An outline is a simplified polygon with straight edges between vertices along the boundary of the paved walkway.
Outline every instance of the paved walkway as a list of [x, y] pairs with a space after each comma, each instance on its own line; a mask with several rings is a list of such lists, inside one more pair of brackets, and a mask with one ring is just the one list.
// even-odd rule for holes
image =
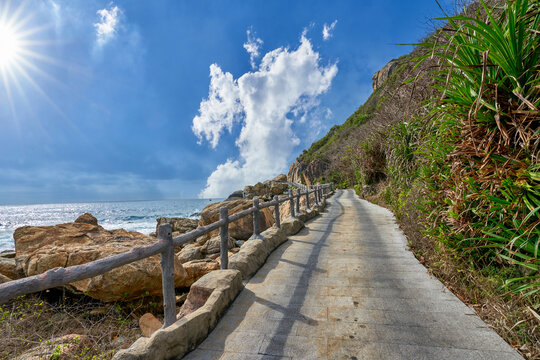
[[250, 280], [211, 334], [197, 349], [187, 355], [185, 359], [407, 359], [523, 359], [515, 351], [437, 280], [432, 277], [407, 249], [404, 236], [395, 223], [393, 215], [385, 209], [358, 199], [352, 191], [338, 191], [329, 201], [324, 213], [307, 224], [304, 229], [271, 254], [266, 263]]

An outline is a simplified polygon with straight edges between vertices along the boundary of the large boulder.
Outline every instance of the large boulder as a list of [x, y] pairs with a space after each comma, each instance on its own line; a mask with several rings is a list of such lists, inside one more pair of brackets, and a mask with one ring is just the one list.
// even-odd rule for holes
[[[86, 263], [126, 252], [137, 246], [153, 245], [157, 240], [140, 233], [122, 229], [112, 230], [105, 230], [86, 215], [83, 221], [79, 221], [51, 226], [25, 226], [15, 230], [14, 235], [17, 262], [20, 263], [26, 276], [36, 275], [57, 267], [67, 267]], [[145, 295], [156, 295], [162, 292], [160, 256], [156, 255], [114, 269], [101, 275], [69, 284], [69, 288], [105, 302], [128, 300], [135, 299]], [[180, 261], [175, 258], [175, 287], [186, 287], [187, 275]]]
[[286, 182], [287, 180], [287, 175], [283, 174], [281, 174], [277, 176], [273, 179], [273, 181], [277, 181]]
[[284, 183], [277, 181], [272, 180], [268, 180], [263, 183], [260, 182], [252, 186], [245, 186], [244, 191], [245, 198], [250, 199], [257, 197], [264, 201], [272, 200], [275, 195], [280, 195], [287, 191], [288, 185]]
[[235, 191], [230, 195], [229, 196], [225, 201], [230, 201], [234, 200], [243, 199], [244, 197], [243, 191], [242, 190], [238, 190], [236, 191]]
[[193, 230], [197, 228], [198, 224], [198, 220], [194, 219], [185, 218], [179, 217], [174, 217], [170, 218], [166, 217], [160, 217], [156, 219], [157, 223], [156, 228], [156, 234], [157, 234], [159, 226], [163, 224], [169, 223], [171, 225], [172, 233], [173, 237], [186, 233]]
[[[212, 223], [218, 221], [220, 217], [219, 213], [219, 209], [224, 206], [228, 207], [229, 216], [233, 214], [247, 209], [253, 206], [253, 202], [251, 200], [239, 199], [240, 200], [227, 201], [215, 203], [206, 206], [202, 212], [199, 222], [199, 226], [204, 226]], [[229, 224], [229, 234], [233, 239], [246, 240], [253, 234], [253, 217], [249, 215]], [[260, 210], [260, 230], [261, 232], [270, 227], [274, 224], [274, 220], [273, 213], [271, 208], [265, 208]], [[198, 240], [198, 244], [202, 245], [209, 239], [219, 235], [219, 228], [202, 237], [202, 241]]]

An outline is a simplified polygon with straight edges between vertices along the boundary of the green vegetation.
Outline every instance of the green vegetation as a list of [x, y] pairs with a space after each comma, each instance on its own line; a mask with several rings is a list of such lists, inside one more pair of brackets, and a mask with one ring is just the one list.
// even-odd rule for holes
[[446, 26], [433, 34], [410, 55], [400, 59], [399, 67], [343, 125], [334, 127], [327, 136], [316, 143], [297, 160], [307, 162], [316, 158], [329, 162], [328, 171], [321, 177], [336, 182], [337, 187], [353, 187], [360, 196], [389, 207], [395, 212], [418, 258], [462, 298], [477, 309], [482, 317], [529, 359], [540, 356], [540, 200], [540, 6], [538, 1], [522, 0], [509, 1], [494, 0], [470, 5], [460, 16], [445, 16]]

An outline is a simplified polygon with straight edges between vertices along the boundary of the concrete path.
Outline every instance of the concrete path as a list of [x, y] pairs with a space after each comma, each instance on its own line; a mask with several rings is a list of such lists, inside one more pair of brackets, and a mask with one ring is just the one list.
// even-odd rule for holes
[[523, 359], [515, 351], [437, 280], [432, 277], [407, 249], [405, 237], [396, 225], [393, 215], [385, 209], [359, 199], [350, 191], [339, 191], [330, 199], [324, 213], [307, 224], [304, 229], [271, 254], [266, 263], [250, 280], [211, 334], [198, 348], [184, 358], [189, 360], [218, 359], [502, 359]]

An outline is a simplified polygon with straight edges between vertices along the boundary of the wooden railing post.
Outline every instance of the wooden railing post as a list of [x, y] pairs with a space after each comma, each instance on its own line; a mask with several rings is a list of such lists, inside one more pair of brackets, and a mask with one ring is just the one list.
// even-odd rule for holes
[[301, 192], [300, 188], [297, 188], [296, 191], [296, 214], [299, 214], [300, 212], [300, 202]]
[[220, 220], [224, 220], [224, 224], [220, 228], [220, 253], [221, 269], [228, 269], [228, 238], [229, 240], [228, 229], [229, 224], [228, 221], [228, 207], [220, 207]]
[[161, 224], [158, 229], [158, 240], [167, 243], [167, 247], [161, 254], [162, 289], [163, 291], [164, 322], [163, 329], [173, 324], [176, 320], [176, 300], [174, 278], [174, 245], [172, 235], [171, 224]]
[[295, 216], [295, 211], [294, 207], [295, 205], [293, 196], [292, 191], [292, 189], [289, 189], [288, 192], [289, 200], [289, 204], [291, 216], [292, 217], [294, 218]]
[[255, 210], [253, 213], [253, 236], [255, 237], [259, 237], [260, 233], [259, 227], [260, 215], [259, 205], [259, 201], [258, 197], [254, 197], [253, 200], [253, 208], [254, 206]]
[[322, 202], [323, 198], [323, 185], [321, 185], [320, 184], [318, 193], [319, 197], [319, 201]]
[[318, 190], [318, 185], [315, 185], [314, 189], [314, 193], [315, 203], [317, 207], [319, 205]]
[[309, 186], [306, 191], [306, 212], [310, 210], [309, 195]]
[[275, 221], [276, 227], [279, 228], [280, 228], [280, 211], [279, 206], [280, 208], [279, 201], [279, 197], [280, 196], [276, 195], [274, 197], [275, 204], [276, 203], [274, 211]]

